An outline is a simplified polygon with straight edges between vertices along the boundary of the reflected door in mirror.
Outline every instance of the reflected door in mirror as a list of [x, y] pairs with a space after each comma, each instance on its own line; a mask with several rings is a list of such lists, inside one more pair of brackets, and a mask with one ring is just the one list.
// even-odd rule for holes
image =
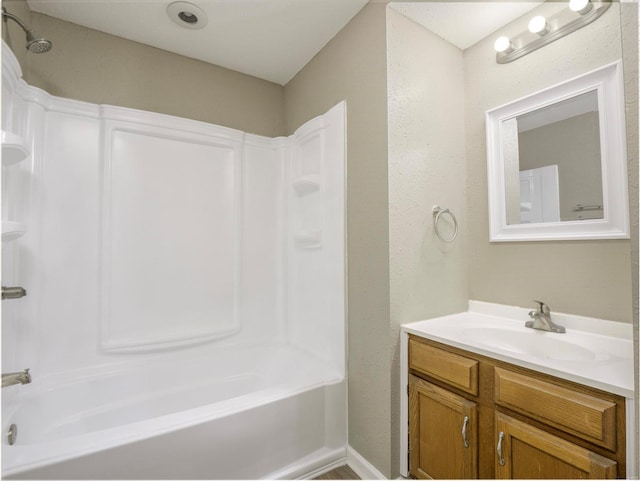
[[549, 166], [520, 171], [520, 223], [560, 222], [560, 211], [558, 181], [558, 165]]

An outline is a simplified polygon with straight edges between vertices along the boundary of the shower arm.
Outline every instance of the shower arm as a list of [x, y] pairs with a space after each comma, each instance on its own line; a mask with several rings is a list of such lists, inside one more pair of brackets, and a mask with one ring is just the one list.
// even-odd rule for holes
[[2, 8], [2, 15], [5, 19], [5, 23], [7, 18], [14, 20], [25, 32], [27, 32], [31, 30], [16, 16], [8, 12], [4, 6]]
[[32, 30], [18, 17], [8, 12], [4, 6], [2, 8], [2, 15], [5, 22], [10, 18], [14, 21], [22, 28], [26, 35], [26, 47], [30, 52], [38, 54], [50, 51], [52, 47], [52, 42], [37, 34]]

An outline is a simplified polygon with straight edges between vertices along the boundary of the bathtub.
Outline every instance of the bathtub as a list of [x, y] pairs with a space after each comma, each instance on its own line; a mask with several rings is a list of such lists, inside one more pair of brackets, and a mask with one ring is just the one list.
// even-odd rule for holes
[[158, 358], [82, 370], [41, 379], [33, 372], [34, 381], [28, 385], [5, 388], [9, 395], [3, 397], [3, 433], [13, 424], [17, 425], [18, 435], [12, 446], [4, 436], [2, 448], [2, 476], [17, 479], [290, 479], [311, 474], [345, 459], [346, 423], [342, 408], [346, 397], [343, 377], [319, 358], [289, 345], [276, 345], [221, 348], [195, 356], [184, 353], [182, 360], [175, 353], [164, 361]]

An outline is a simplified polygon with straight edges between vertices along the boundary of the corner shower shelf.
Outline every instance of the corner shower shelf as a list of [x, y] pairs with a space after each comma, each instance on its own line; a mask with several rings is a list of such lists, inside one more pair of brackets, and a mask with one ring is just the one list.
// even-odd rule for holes
[[2, 153], [2, 166], [8, 166], [20, 162], [31, 154], [27, 145], [26, 139], [18, 135], [3, 130], [1, 135]]
[[16, 239], [20, 237], [26, 233], [26, 226], [24, 223], [9, 221], [2, 221], [2, 241], [11, 241]]
[[300, 177], [293, 181], [293, 187], [298, 195], [303, 195], [318, 191], [319, 191], [320, 186], [317, 175], [309, 175]]
[[300, 232], [294, 235], [294, 239], [296, 243], [299, 247], [307, 249], [311, 249], [320, 248], [322, 245], [322, 235], [321, 231], [306, 231], [304, 232]]

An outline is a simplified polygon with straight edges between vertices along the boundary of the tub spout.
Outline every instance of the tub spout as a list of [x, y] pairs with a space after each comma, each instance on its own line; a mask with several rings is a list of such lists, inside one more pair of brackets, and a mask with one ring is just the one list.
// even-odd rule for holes
[[2, 388], [13, 385], [18, 384], [27, 384], [31, 382], [31, 376], [29, 373], [29, 369], [25, 369], [25, 370], [21, 372], [2, 374]]

